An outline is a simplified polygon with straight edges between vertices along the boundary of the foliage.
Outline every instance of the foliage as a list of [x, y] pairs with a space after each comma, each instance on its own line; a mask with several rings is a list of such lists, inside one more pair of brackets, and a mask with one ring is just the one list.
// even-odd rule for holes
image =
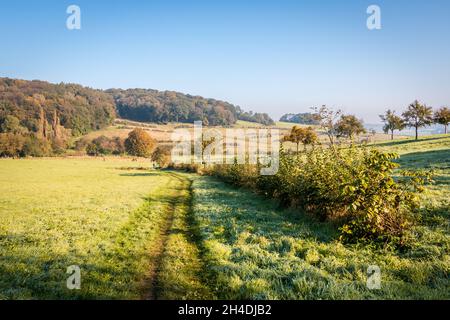
[[335, 126], [335, 130], [337, 137], [345, 137], [351, 139], [358, 135], [366, 132], [362, 120], [358, 119], [353, 115], [341, 115], [341, 118], [336, 122]]
[[303, 113], [295, 114], [289, 113], [282, 116], [279, 121], [284, 122], [296, 123], [300, 124], [311, 125], [319, 125], [319, 121], [314, 113]]
[[23, 147], [24, 145], [25, 139], [22, 135], [18, 134], [10, 133], [1, 133], [0, 136], [0, 156], [7, 157], [17, 157], [21, 156]]
[[17, 118], [11, 115], [7, 115], [5, 116], [0, 118], [0, 133], [9, 133], [20, 134], [24, 135], [24, 134], [28, 133], [28, 129], [25, 127], [20, 125], [20, 120]]
[[[332, 223], [319, 223], [307, 215], [299, 215], [297, 210], [289, 208], [283, 209], [275, 202], [257, 195], [248, 190], [233, 187], [212, 177], [196, 176], [193, 183], [194, 199], [193, 211], [199, 227], [207, 266], [205, 273], [214, 272], [211, 284], [220, 299], [446, 299], [450, 298], [448, 272], [450, 264], [449, 255], [450, 238], [448, 234], [448, 220], [431, 227], [413, 225], [415, 245], [400, 251], [370, 245], [344, 244], [334, 240], [337, 233]], [[369, 290], [366, 285], [367, 279], [367, 268], [371, 265], [378, 265], [382, 270], [382, 284], [380, 290]], [[438, 215], [430, 212], [426, 214], [430, 220]]]
[[403, 114], [404, 121], [406, 126], [415, 128], [415, 139], [418, 140], [418, 128], [426, 126], [432, 124], [433, 120], [433, 113], [432, 108], [422, 104], [416, 100], [411, 104], [409, 105], [407, 109]]
[[238, 106], [236, 107], [237, 119], [239, 120], [258, 123], [265, 125], [273, 125], [276, 123], [270, 117], [267, 113], [253, 113], [252, 111], [246, 112], [245, 112]]
[[124, 140], [118, 137], [109, 138], [103, 135], [96, 138], [86, 145], [86, 153], [93, 156], [104, 155], [108, 155], [112, 154], [116, 155], [125, 154], [125, 144]]
[[240, 108], [226, 102], [213, 99], [208, 99], [198, 96], [186, 95], [178, 92], [168, 91], [160, 91], [148, 89], [132, 89], [126, 90], [112, 89], [106, 91], [114, 97], [119, 115], [122, 118], [136, 121], [165, 123], [170, 122], [187, 122], [202, 121], [204, 125], [210, 125], [214, 126], [223, 125], [225, 126], [234, 124], [239, 119], [266, 124], [272, 124], [273, 122], [268, 115], [264, 114], [243, 112]]
[[6, 78], [0, 78], [0, 119], [4, 119], [8, 116], [12, 116], [16, 118], [20, 121], [20, 125], [25, 127], [31, 132], [39, 134], [44, 129], [42, 124], [51, 123], [57, 120], [60, 125], [67, 129], [71, 129], [75, 136], [105, 127], [111, 123], [115, 116], [115, 110], [113, 100], [106, 94], [100, 91], [84, 87], [74, 84], [51, 84], [47, 82], [34, 80], [34, 81], [17, 80]]
[[157, 163], [157, 165], [161, 168], [166, 168], [170, 165], [171, 161], [171, 152], [172, 148], [169, 146], [158, 146], [152, 154], [151, 160]]
[[17, 133], [0, 133], [0, 157], [21, 157], [30, 156], [37, 157], [50, 155], [53, 150], [50, 142], [44, 139], [35, 136], [31, 134], [24, 135]]
[[280, 165], [278, 173], [272, 176], [259, 176], [257, 166], [248, 165], [216, 166], [209, 172], [232, 184], [249, 187], [271, 198], [276, 198], [285, 206], [296, 206], [323, 220], [334, 220], [341, 226], [341, 240], [346, 242], [365, 241], [374, 241], [378, 243], [392, 243], [403, 247], [407, 241], [407, 231], [411, 224], [410, 214], [418, 208], [417, 192], [423, 191], [422, 185], [429, 181], [416, 174], [405, 172], [403, 175], [413, 177], [407, 180], [394, 181], [393, 171], [398, 165], [393, 161], [397, 156], [391, 153], [385, 153], [365, 147], [353, 146], [349, 148], [316, 148], [293, 157], [282, 151], [280, 155]]
[[443, 107], [441, 108], [435, 112], [434, 117], [434, 121], [439, 124], [444, 125], [445, 130], [445, 134], [447, 133], [447, 129], [448, 125], [450, 122], [450, 109], [447, 107]]
[[156, 146], [156, 142], [144, 129], [137, 128], [129, 133], [128, 137], [125, 141], [125, 146], [127, 153], [134, 156], [145, 157], [150, 157], [153, 151]]
[[391, 140], [395, 139], [394, 138], [394, 131], [396, 130], [400, 130], [404, 129], [405, 125], [403, 119], [395, 114], [395, 111], [387, 110], [385, 114], [384, 115], [380, 115], [380, 119], [386, 124], [383, 126], [383, 130], [387, 135], [390, 131], [391, 135]]
[[292, 142], [296, 144], [297, 154], [299, 151], [299, 144], [303, 143], [305, 150], [307, 145], [313, 145], [317, 143], [318, 141], [318, 137], [316, 133], [312, 127], [302, 128], [303, 127], [294, 126], [289, 134], [284, 137], [283, 136], [283, 141], [287, 141]]
[[335, 141], [336, 131], [336, 122], [341, 115], [342, 115], [342, 111], [340, 110], [335, 111], [328, 107], [324, 105], [319, 108], [317, 106], [313, 109], [315, 113], [313, 114], [319, 123], [320, 128], [325, 132], [328, 138], [331, 145], [334, 145]]

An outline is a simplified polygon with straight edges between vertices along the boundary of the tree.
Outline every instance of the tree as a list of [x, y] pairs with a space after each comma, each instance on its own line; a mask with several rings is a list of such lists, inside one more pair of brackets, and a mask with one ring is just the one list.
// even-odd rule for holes
[[283, 138], [283, 141], [287, 141], [292, 142], [296, 144], [296, 150], [298, 155], [299, 151], [299, 144], [303, 143], [305, 150], [307, 145], [311, 145], [316, 143], [318, 140], [317, 134], [315, 133], [314, 129], [310, 127], [306, 128], [302, 128], [297, 126], [294, 126], [291, 130], [291, 132]]
[[342, 115], [340, 119], [336, 122], [335, 127], [336, 135], [339, 137], [346, 137], [350, 139], [352, 139], [356, 136], [358, 135], [366, 132], [365, 128], [364, 128], [362, 120], [361, 120], [355, 117], [357, 116], [351, 115]]
[[19, 134], [9, 133], [0, 133], [0, 156], [13, 157], [17, 157], [22, 156], [22, 150], [25, 142], [25, 138], [23, 136]]
[[304, 129], [304, 136], [302, 140], [303, 146], [304, 144], [305, 150], [307, 145], [313, 145], [318, 142], [318, 137], [316, 133], [312, 127], [306, 127], [308, 128]]
[[290, 113], [283, 115], [280, 119], [280, 121], [284, 122], [288, 122], [301, 124], [310, 125], [319, 125], [319, 121], [318, 120], [313, 113], [304, 113], [294, 114]]
[[418, 140], [418, 129], [425, 126], [429, 125], [433, 123], [433, 115], [432, 108], [425, 105], [420, 104], [416, 99], [412, 104], [409, 105], [407, 110], [402, 114], [405, 122], [406, 126], [415, 128], [415, 140]]
[[296, 144], [296, 150], [298, 154], [299, 152], [299, 145], [301, 142], [302, 136], [303, 134], [302, 133], [303, 129], [297, 126], [295, 126], [291, 128], [291, 132], [287, 135], [283, 137], [283, 141], [286, 142], [291, 142]]
[[11, 115], [7, 115], [6, 117], [2, 118], [0, 118], [0, 132], [3, 133], [25, 134], [29, 131], [24, 127], [20, 125], [20, 120], [17, 118]]
[[338, 118], [343, 112], [340, 110], [334, 111], [323, 104], [320, 108], [312, 108], [314, 111], [314, 117], [318, 122], [320, 126], [326, 133], [329, 139], [331, 147], [335, 146], [334, 145], [334, 138], [336, 133], [335, 128], [335, 123]]
[[118, 155], [125, 153], [124, 140], [118, 137], [109, 138], [103, 135], [94, 139], [86, 145], [86, 154], [93, 156], [103, 155], [107, 155], [111, 154]]
[[395, 139], [394, 138], [394, 131], [397, 130], [402, 130], [405, 126], [403, 119], [399, 116], [395, 115], [395, 111], [387, 110], [385, 114], [384, 115], [380, 115], [381, 120], [385, 123], [383, 130], [386, 134], [391, 133], [391, 140]]
[[142, 157], [149, 157], [152, 153], [156, 145], [156, 141], [143, 129], [137, 128], [130, 132], [127, 139], [125, 141], [125, 147], [127, 152], [131, 155]]
[[446, 107], [443, 107], [441, 108], [435, 112], [434, 117], [434, 122], [439, 124], [444, 125], [445, 134], [447, 134], [447, 127], [450, 122], [450, 109]]

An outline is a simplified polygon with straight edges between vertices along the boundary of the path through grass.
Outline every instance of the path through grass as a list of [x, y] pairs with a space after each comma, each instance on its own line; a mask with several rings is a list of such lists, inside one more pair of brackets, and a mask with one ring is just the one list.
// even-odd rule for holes
[[[201, 264], [195, 244], [189, 238], [187, 219], [189, 196], [189, 182], [186, 178], [170, 173], [138, 170], [150, 164], [110, 158], [105, 161], [94, 159], [58, 159], [0, 160], [0, 299], [123, 299], [191, 297], [204, 297], [205, 290], [198, 277]], [[82, 273], [81, 290], [68, 290], [66, 286], [66, 268], [71, 265], [79, 265]]]

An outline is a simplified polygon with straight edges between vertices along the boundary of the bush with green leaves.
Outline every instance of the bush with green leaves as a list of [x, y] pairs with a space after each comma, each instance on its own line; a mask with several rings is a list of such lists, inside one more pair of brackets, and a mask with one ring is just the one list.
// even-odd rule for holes
[[295, 206], [323, 221], [328, 220], [334, 221], [341, 231], [340, 241], [347, 242], [372, 241], [378, 243], [389, 243], [401, 246], [406, 244], [408, 237], [408, 230], [414, 220], [411, 214], [419, 208], [417, 193], [423, 191], [423, 185], [431, 179], [430, 172], [413, 172], [403, 171], [400, 178], [394, 179], [394, 173], [398, 166], [394, 161], [398, 155], [383, 152], [363, 146], [339, 147], [324, 148], [321, 147], [292, 156], [281, 150], [279, 172], [271, 176], [258, 176], [258, 166], [234, 164], [230, 166], [220, 165], [211, 169], [209, 173], [235, 185], [248, 187], [271, 198], [278, 199], [284, 206]]

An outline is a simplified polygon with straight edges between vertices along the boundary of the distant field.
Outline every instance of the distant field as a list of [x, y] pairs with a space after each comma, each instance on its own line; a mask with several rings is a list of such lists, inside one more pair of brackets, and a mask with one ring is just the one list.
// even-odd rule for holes
[[[133, 121], [118, 119], [114, 125], [101, 130], [92, 132], [82, 137], [82, 139], [91, 140], [102, 135], [106, 136], [110, 138], [115, 137], [120, 137], [124, 139], [128, 136], [129, 132], [135, 128], [142, 128], [161, 144], [170, 145], [173, 143], [171, 136], [175, 129], [184, 129], [189, 131], [192, 137], [193, 135], [193, 124], [185, 123], [170, 123], [166, 124], [146, 123], [142, 123]], [[289, 134], [291, 128], [295, 125], [305, 127], [309, 126], [285, 122], [278, 122], [273, 126], [264, 126], [260, 124], [246, 121], [239, 120], [232, 128], [245, 130], [246, 129], [254, 129], [258, 128], [265, 129], [278, 129], [280, 137], [282, 137]], [[360, 139], [371, 143], [382, 142], [390, 139], [389, 135], [378, 133], [374, 135], [368, 134], [360, 136]], [[328, 144], [328, 137], [316, 126], [314, 126], [321, 142], [321, 143]], [[225, 137], [225, 130], [230, 128], [220, 127], [204, 127], [203, 130], [212, 129], [219, 130]], [[296, 146], [291, 142], [284, 143], [285, 149], [295, 150]], [[407, 137], [397, 136], [396, 140], [407, 139]]]

